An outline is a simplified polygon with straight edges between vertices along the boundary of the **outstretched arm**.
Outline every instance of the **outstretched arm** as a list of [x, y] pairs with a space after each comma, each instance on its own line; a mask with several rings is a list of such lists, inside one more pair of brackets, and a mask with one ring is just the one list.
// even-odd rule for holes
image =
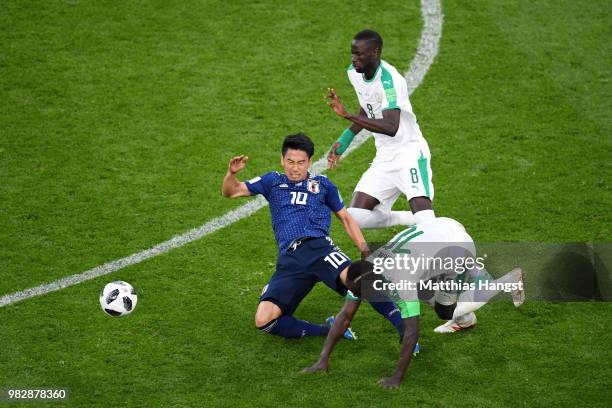
[[400, 109], [390, 109], [383, 111], [383, 119], [377, 119], [369, 118], [366, 116], [362, 116], [361, 113], [356, 115], [347, 112], [345, 107], [333, 88], [329, 88], [329, 91], [326, 97], [329, 101], [328, 104], [334, 111], [337, 115], [349, 120], [354, 124], [362, 128], [364, 128], [373, 132], [385, 134], [392, 137], [396, 134], [399, 128], [400, 116]]
[[342, 208], [342, 209], [335, 213], [342, 223], [344, 228], [348, 235], [357, 247], [362, 254], [366, 257], [368, 256], [370, 252], [362, 233], [360, 228], [358, 224], [352, 216], [348, 212], [346, 208]]
[[384, 388], [398, 388], [413, 357], [413, 352], [419, 337], [419, 317], [417, 316], [407, 318], [403, 319], [405, 329], [399, 359], [394, 374], [390, 377], [384, 378], [378, 381], [379, 385]]
[[242, 155], [230, 159], [228, 169], [223, 181], [221, 192], [223, 197], [229, 198], [233, 198], [246, 196], [250, 196], [251, 194], [245, 183], [238, 180], [236, 176], [238, 172], [245, 168], [248, 158], [247, 156]]
[[312, 366], [301, 371], [308, 372], [328, 371], [329, 367], [329, 357], [335, 346], [343, 337], [344, 333], [350, 325], [353, 318], [360, 305], [361, 302], [357, 300], [349, 300], [347, 299], [342, 309], [336, 317], [334, 323], [327, 336], [318, 361]]
[[[358, 125], [354, 123], [352, 123], [349, 127], [350, 130], [355, 134], [359, 133], [363, 128], [363, 127]], [[360, 106], [360, 110], [358, 114], [359, 117], [367, 118], [367, 116], [364, 110]]]

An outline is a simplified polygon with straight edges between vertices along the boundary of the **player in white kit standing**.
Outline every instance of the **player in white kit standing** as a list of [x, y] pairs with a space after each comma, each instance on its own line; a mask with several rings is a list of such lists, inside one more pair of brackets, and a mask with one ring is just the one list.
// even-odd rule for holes
[[[409, 100], [406, 80], [393, 66], [381, 59], [383, 40], [375, 31], [365, 30], [356, 34], [351, 43], [352, 64], [348, 67], [348, 77], [356, 92], [360, 106], [359, 114], [348, 113], [333, 88], [329, 88], [328, 103], [336, 114], [352, 122], [333, 145], [327, 159], [329, 169], [337, 166], [340, 156], [348, 147], [357, 133], [364, 129], [371, 131], [375, 139], [377, 153], [371, 166], [362, 176], [356, 188], [348, 211], [362, 228], [376, 228], [397, 225], [410, 225], [435, 218], [431, 203], [434, 195], [429, 147], [419, 128]], [[408, 198], [411, 211], [391, 211], [393, 204], [402, 193]]]

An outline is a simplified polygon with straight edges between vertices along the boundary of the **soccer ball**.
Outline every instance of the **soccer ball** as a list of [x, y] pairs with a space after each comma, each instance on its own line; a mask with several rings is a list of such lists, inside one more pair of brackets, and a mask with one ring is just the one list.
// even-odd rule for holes
[[137, 297], [135, 289], [129, 283], [122, 281], [114, 281], [105, 285], [105, 286], [100, 292], [99, 301], [102, 309], [109, 315], [115, 317], [120, 317], [130, 314], [135, 309], [137, 302]]

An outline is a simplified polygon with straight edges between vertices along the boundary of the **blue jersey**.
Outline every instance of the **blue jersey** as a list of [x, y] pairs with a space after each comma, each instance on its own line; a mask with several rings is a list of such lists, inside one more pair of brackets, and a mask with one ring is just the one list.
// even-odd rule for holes
[[328, 236], [331, 222], [331, 211], [340, 211], [344, 206], [336, 186], [325, 176], [316, 176], [309, 173], [307, 179], [300, 182], [290, 182], [286, 175], [278, 172], [270, 172], [264, 175], [245, 182], [248, 189], [252, 195], [262, 194], [269, 203], [272, 225], [280, 254], [285, 252], [295, 240], [305, 237], [323, 237]]

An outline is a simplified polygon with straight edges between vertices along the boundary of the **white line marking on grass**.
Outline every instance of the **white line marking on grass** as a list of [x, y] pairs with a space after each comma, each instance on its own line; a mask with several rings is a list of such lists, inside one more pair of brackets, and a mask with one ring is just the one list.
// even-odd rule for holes
[[[234, 223], [252, 214], [268, 204], [262, 196], [258, 197], [233, 210], [183, 234], [161, 243], [153, 247], [120, 259], [112, 261], [78, 274], [73, 275], [51, 282], [0, 297], [0, 307], [58, 290], [111, 273], [183, 246]], [[410, 94], [419, 86], [437, 54], [439, 42], [441, 35], [443, 18], [440, 0], [421, 0], [421, 11], [424, 24], [416, 54], [405, 76]], [[367, 132], [361, 132], [342, 156], [344, 158], [364, 143], [371, 135]], [[322, 173], [326, 167], [326, 157], [323, 157], [312, 165], [312, 173]]]

